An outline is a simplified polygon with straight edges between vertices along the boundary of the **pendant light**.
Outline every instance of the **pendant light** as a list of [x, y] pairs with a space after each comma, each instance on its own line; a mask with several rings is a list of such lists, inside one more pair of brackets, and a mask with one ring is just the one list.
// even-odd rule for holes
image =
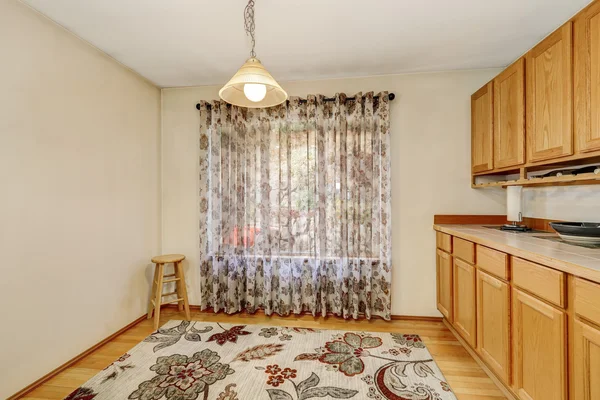
[[256, 57], [255, 48], [254, 0], [249, 0], [244, 12], [245, 26], [246, 34], [251, 37], [252, 47], [249, 58], [223, 88], [219, 92], [220, 98], [226, 102], [238, 106], [252, 108], [264, 108], [278, 105], [286, 101], [288, 97], [286, 93]]

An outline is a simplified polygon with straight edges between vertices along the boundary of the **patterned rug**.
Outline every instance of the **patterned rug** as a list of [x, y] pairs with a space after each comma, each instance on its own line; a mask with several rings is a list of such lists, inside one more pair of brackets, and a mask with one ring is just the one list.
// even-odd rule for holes
[[68, 396], [68, 400], [106, 400], [129, 399], [152, 400], [164, 399], [173, 400], [251, 400], [255, 399], [276, 400], [303, 400], [317, 398], [334, 399], [455, 400], [453, 393], [419, 336], [396, 333], [350, 332], [288, 327], [269, 327], [257, 325], [232, 325], [197, 321], [193, 322], [172, 320]]

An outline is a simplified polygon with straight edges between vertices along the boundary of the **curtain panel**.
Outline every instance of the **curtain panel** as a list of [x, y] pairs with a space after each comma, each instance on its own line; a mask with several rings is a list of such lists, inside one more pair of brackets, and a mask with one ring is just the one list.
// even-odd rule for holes
[[305, 101], [292, 96], [287, 104], [265, 109], [249, 109], [232, 106], [220, 101], [200, 102], [200, 215], [201, 307], [233, 313], [245, 310], [251, 313], [263, 308], [267, 315], [310, 312], [314, 315], [332, 313], [345, 318], [375, 315], [391, 319], [391, 231], [389, 103], [387, 91], [376, 96], [370, 93], [356, 93], [352, 101], [344, 94], [337, 94], [334, 101], [326, 101], [323, 95], [309, 95]]

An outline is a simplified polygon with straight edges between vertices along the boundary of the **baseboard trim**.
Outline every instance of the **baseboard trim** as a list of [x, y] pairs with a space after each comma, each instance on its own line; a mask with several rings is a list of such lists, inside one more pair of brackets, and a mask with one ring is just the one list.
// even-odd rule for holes
[[459, 342], [467, 351], [471, 356], [484, 371], [504, 395], [510, 400], [519, 400], [507, 386], [497, 378], [495, 374], [491, 370], [479, 356], [466, 342], [448, 321], [444, 317], [443, 322], [445, 325], [453, 334]]
[[76, 356], [50, 372], [16, 393], [6, 399], [9, 400], [15, 400], [20, 398], [43, 384], [63, 371], [72, 366], [76, 363], [126, 331], [133, 327], [148, 317], [146, 313], [124, 327], [104, 339]]
[[[398, 315], [392, 315], [391, 320], [398, 321], [402, 320], [409, 321], [442, 322], [443, 318], [442, 317], [422, 316]], [[206, 310], [201, 310], [201, 307], [197, 305], [190, 305], [190, 311], [201, 314], [225, 314], [222, 311], [215, 313], [213, 308], [209, 306]], [[300, 314], [292, 313], [286, 316], [281, 316], [277, 314], [272, 314], [280, 318], [293, 318], [302, 315], [313, 315], [309, 312], [304, 312]], [[256, 315], [266, 315], [263, 309], [258, 309], [254, 313], [250, 313], [244, 310], [235, 314]], [[178, 304], [169, 304], [162, 307], [169, 309], [178, 310]], [[327, 317], [343, 318], [333, 313], [327, 313]], [[360, 315], [358, 320], [366, 319], [365, 315]], [[321, 314], [314, 317], [317, 318], [322, 318]], [[373, 318], [384, 319], [378, 316], [374, 316]]]

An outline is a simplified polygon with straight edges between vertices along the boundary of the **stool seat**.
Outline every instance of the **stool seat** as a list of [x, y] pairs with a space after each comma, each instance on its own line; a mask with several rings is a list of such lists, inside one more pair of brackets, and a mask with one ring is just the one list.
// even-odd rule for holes
[[151, 260], [153, 263], [157, 264], [174, 263], [179, 262], [185, 259], [185, 256], [181, 254], [168, 254], [166, 255], [162, 255], [153, 257]]
[[[150, 298], [147, 316], [149, 320], [154, 312], [154, 329], [158, 330], [160, 319], [160, 311], [161, 305], [165, 304], [178, 303], [178, 307], [179, 311], [185, 311], [186, 319], [190, 321], [190, 314], [189, 305], [183, 268], [181, 261], [185, 259], [185, 256], [181, 254], [169, 254], [152, 257], [152, 262], [156, 264], [152, 286], [152, 292]], [[163, 293], [163, 284], [175, 283], [175, 292]], [[173, 272], [165, 276], [165, 264], [173, 263]], [[163, 301], [163, 297], [171, 296], [176, 295], [174, 300]]]

